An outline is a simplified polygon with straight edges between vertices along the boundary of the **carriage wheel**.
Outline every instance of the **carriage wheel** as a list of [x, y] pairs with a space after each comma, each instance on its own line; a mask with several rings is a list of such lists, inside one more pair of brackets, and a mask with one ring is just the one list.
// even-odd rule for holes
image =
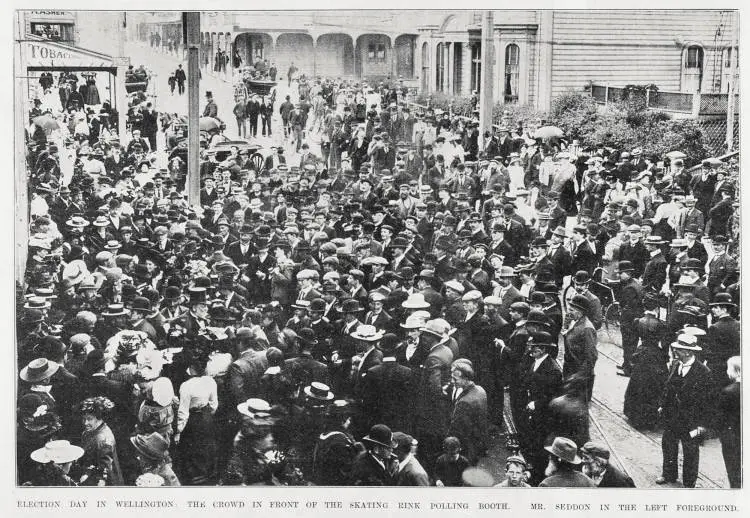
[[261, 172], [262, 169], [264, 165], [265, 161], [264, 156], [259, 153], [255, 153], [251, 156], [250, 161], [251, 163], [254, 167], [257, 172]]

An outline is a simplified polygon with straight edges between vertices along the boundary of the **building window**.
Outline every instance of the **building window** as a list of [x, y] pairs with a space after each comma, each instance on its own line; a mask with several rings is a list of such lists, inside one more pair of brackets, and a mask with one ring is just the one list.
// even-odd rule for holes
[[518, 101], [519, 68], [520, 52], [518, 45], [514, 44], [510, 44], [506, 47], [505, 58], [505, 66], [504, 99], [505, 103], [514, 103]]
[[435, 87], [437, 91], [443, 91], [445, 76], [445, 48], [443, 43], [438, 43], [436, 46], [436, 83]]
[[726, 48], [723, 51], [722, 65], [723, 63], [720, 91], [723, 93], [728, 93], [729, 91], [732, 61], [736, 67], [734, 76], [735, 84], [735, 90], [736, 92], [739, 76], [738, 49]]
[[386, 49], [384, 44], [379, 44], [369, 43], [368, 46], [367, 57], [368, 61], [373, 62], [384, 62], [386, 58]]
[[692, 45], [685, 48], [683, 53], [681, 90], [686, 93], [695, 93], [700, 92], [703, 74], [704, 54], [703, 48], [697, 45]]
[[59, 23], [55, 24], [43, 23], [31, 23], [31, 31], [34, 35], [54, 41], [74, 42], [74, 24], [67, 24]]
[[474, 91], [481, 92], [481, 44], [478, 43], [471, 46], [471, 61], [472, 65], [471, 72], [471, 89]]

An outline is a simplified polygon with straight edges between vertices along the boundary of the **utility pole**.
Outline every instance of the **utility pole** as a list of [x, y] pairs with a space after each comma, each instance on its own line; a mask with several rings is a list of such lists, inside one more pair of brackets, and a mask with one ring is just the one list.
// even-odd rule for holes
[[494, 25], [493, 12], [489, 10], [484, 13], [482, 24], [481, 70], [481, 86], [479, 103], [480, 119], [480, 150], [484, 149], [484, 135], [486, 131], [492, 132], [492, 122], [493, 102], [494, 98], [493, 91], [494, 48], [493, 39], [493, 31]]
[[125, 51], [126, 29], [126, 13], [122, 12], [118, 14], [117, 24], [118, 24], [117, 38], [118, 46], [116, 88], [116, 102], [118, 114], [118, 136], [121, 147], [124, 149], [127, 145], [126, 138], [126, 132], [128, 105], [128, 98], [125, 81], [126, 77], [127, 65], [129, 61], [126, 57]]
[[730, 68], [729, 83], [727, 105], [727, 129], [726, 136], [727, 152], [733, 151], [735, 115], [735, 95], [736, 83], [735, 76], [737, 71], [738, 59], [738, 37], [737, 12], [732, 12], [732, 46], [730, 50]]
[[185, 30], [188, 53], [188, 75], [187, 79], [188, 107], [188, 171], [187, 175], [188, 199], [189, 206], [200, 206], [200, 182], [199, 141], [200, 134], [199, 125], [199, 114], [200, 92], [199, 88], [200, 76], [199, 66], [200, 36], [200, 12], [185, 12], [183, 18], [183, 23], [186, 24]]
[[14, 217], [15, 257], [15, 279], [19, 286], [23, 287], [28, 250], [29, 211], [27, 166], [26, 161], [27, 151], [25, 141], [25, 129], [28, 124], [27, 115], [29, 106], [27, 93], [28, 85], [25, 57], [27, 44], [24, 40], [24, 11], [17, 11], [16, 38], [16, 53], [14, 63], [15, 82], [14, 87], [15, 119], [15, 133], [14, 137], [15, 145], [15, 213]]

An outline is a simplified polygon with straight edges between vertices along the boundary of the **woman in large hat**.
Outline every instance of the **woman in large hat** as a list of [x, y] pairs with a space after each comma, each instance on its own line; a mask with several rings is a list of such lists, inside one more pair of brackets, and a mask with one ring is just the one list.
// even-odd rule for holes
[[234, 440], [232, 453], [226, 468], [222, 476], [222, 484], [227, 485], [282, 485], [274, 475], [270, 461], [270, 453], [276, 449], [276, 441], [274, 435], [274, 428], [278, 418], [272, 414], [272, 407], [266, 400], [251, 398], [237, 406], [241, 424], [240, 429]]
[[18, 402], [16, 435], [17, 469], [17, 482], [21, 483], [31, 480], [35, 470], [27, 461], [31, 452], [43, 447], [46, 442], [56, 437], [61, 427], [60, 419], [46, 403], [42, 396], [38, 393], [30, 393], [21, 397]]
[[164, 481], [163, 485], [168, 486], [180, 486], [180, 483], [172, 468], [171, 461], [168, 450], [170, 442], [158, 432], [152, 432], [147, 434], [140, 434], [130, 437], [130, 442], [137, 452], [135, 456], [138, 462], [141, 474], [149, 473], [160, 476]]
[[88, 467], [96, 476], [99, 484], [114, 486], [123, 485], [123, 478], [118, 458], [115, 437], [106, 422], [115, 406], [113, 402], [106, 397], [98, 396], [85, 399], [80, 405], [79, 409], [83, 424], [82, 443], [84, 453], [81, 464]]
[[78, 446], [71, 445], [67, 440], [51, 440], [40, 448], [31, 452], [30, 457], [36, 464], [32, 479], [24, 481], [24, 485], [41, 486], [60, 486], [66, 487], [78, 485], [69, 475], [72, 464], [83, 456], [85, 450]]

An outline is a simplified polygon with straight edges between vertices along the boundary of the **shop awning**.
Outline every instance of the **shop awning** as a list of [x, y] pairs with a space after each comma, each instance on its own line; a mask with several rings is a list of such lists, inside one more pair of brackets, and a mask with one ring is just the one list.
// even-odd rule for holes
[[124, 62], [120, 63], [120, 59], [101, 53], [64, 43], [47, 40], [36, 36], [28, 36], [22, 43], [25, 47], [25, 62], [28, 70], [34, 71], [41, 70], [75, 69], [80, 70], [106, 70], [116, 72], [117, 66], [127, 66], [129, 62], [126, 57]]

